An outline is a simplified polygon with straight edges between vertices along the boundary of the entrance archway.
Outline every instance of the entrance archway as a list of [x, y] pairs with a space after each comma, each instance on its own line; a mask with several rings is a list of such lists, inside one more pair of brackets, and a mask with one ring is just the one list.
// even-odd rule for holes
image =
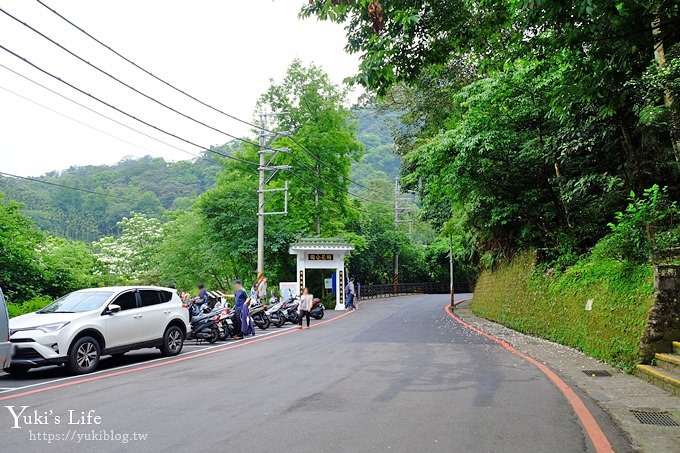
[[335, 289], [336, 306], [335, 310], [345, 310], [344, 304], [345, 296], [344, 292], [345, 272], [345, 257], [349, 256], [354, 247], [341, 239], [329, 238], [313, 238], [311, 239], [303, 239], [289, 247], [289, 253], [297, 256], [297, 273], [300, 292], [306, 285], [306, 269], [330, 269], [335, 271], [333, 285]]

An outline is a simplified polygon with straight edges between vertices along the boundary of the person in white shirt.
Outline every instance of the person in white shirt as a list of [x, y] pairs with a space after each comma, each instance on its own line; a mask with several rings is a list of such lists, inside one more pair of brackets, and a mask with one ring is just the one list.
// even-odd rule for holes
[[267, 293], [267, 281], [268, 281], [267, 277], [263, 276], [257, 288], [257, 292], [258, 298], [261, 302], [265, 302], [266, 301]]
[[313, 301], [313, 296], [309, 293], [308, 288], [304, 287], [303, 291], [298, 309], [299, 313], [300, 313], [298, 330], [302, 328], [303, 317], [306, 317], [307, 329], [311, 328], [310, 327], [310, 312], [312, 307]]

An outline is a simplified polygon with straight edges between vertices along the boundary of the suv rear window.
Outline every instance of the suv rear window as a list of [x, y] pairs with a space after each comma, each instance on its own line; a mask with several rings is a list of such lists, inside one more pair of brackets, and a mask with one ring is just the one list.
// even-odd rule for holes
[[161, 300], [159, 296], [159, 292], [154, 290], [141, 290], [139, 291], [141, 298], [141, 302], [143, 307], [159, 304]]
[[172, 298], [172, 292], [168, 291], [160, 291], [159, 294], [160, 294], [161, 302], [164, 303], [169, 302]]

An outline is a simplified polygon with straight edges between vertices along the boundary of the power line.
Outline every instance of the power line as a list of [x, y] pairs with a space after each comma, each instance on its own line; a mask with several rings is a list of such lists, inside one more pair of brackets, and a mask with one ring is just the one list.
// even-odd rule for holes
[[[269, 130], [260, 125], [241, 119], [197, 98], [160, 77], [125, 56], [97, 38], [40, 0], [35, 0], [42, 6], [73, 27], [91, 39], [128, 63], [170, 88], [204, 106], [229, 118], [262, 131], [284, 137], [284, 135], [276, 131]], [[334, 172], [336, 170], [324, 162], [317, 156], [310, 151], [295, 138], [291, 137], [292, 141], [322, 165]], [[362, 184], [347, 177], [347, 181], [364, 189], [382, 195], [386, 195], [382, 192]]]
[[225, 116], [241, 123], [266, 132], [274, 132], [266, 130], [262, 127], [237, 117], [207, 103], [197, 98], [160, 77], [125, 56], [97, 38], [49, 6], [44, 3], [40, 0], [36, 0], [38, 3], [94, 41], [107, 49], [114, 54], [148, 75], [172, 89], [208, 108]]
[[[7, 177], [43, 184], [76, 191], [90, 194], [125, 202], [137, 203], [142, 200], [136, 200], [126, 197], [92, 190], [83, 188], [66, 185], [42, 179], [27, 177], [1, 171], [0, 170], [0, 175]], [[211, 211], [197, 210], [189, 210], [184, 212], [199, 213], [207, 215], [222, 216], [234, 219], [244, 219], [244, 217], [237, 215], [226, 213], [220, 213]], [[182, 212], [180, 211], [170, 211], [173, 212]]]
[[[15, 96], [42, 108], [52, 112], [63, 117], [83, 126], [91, 129], [127, 144], [145, 151], [151, 154], [157, 154], [150, 150], [128, 141], [122, 138], [112, 134], [86, 123], [54, 109], [39, 102], [24, 96], [8, 88], [0, 86], [0, 89], [5, 91]], [[193, 156], [199, 157], [199, 155], [195, 155]]]
[[[39, 87], [52, 93], [80, 107], [89, 111], [114, 123], [134, 132], [167, 146], [189, 155], [196, 157], [200, 157], [200, 155], [183, 149], [144, 132], [115, 119], [110, 117], [79, 102], [48, 87], [0, 63], [0, 67], [1, 67]], [[123, 140], [122, 138], [118, 138], [119, 140]], [[49, 107], [45, 107], [51, 110]]]
[[105, 193], [87, 189], [70, 186], [58, 183], [36, 178], [28, 177], [21, 176], [9, 173], [0, 171], [0, 175], [8, 177], [15, 178], [28, 181], [36, 182], [48, 185], [82, 192], [110, 198], [117, 199], [123, 201], [135, 203], [141, 200], [135, 200], [125, 197]]
[[203, 150], [216, 154], [226, 158], [259, 167], [259, 164], [248, 160], [221, 153], [213, 149], [202, 146], [152, 124], [133, 115], [85, 91], [42, 68], [25, 58], [4, 46], [0, 44], [0, 48], [46, 75], [93, 99], [114, 110], [128, 117], [162, 133]]
[[[225, 135], [229, 137], [254, 146], [262, 146], [252, 142], [232, 135], [183, 113], [164, 103], [142, 92], [104, 70], [86, 60], [36, 29], [1, 8], [0, 11], [17, 22], [23, 25], [66, 52], [103, 74], [137, 93], [169, 110], [195, 122]], [[136, 120], [140, 121], [146, 125], [181, 140], [204, 149], [208, 149], [170, 133], [139, 119], [96, 97], [77, 88], [71, 84], [56, 77], [58, 80], [108, 106]], [[373, 202], [373, 201], [349, 191], [346, 187], [342, 187], [327, 178], [319, 171], [310, 167], [292, 155], [293, 159], [317, 175], [330, 184], [358, 198], [368, 202]], [[332, 170], [335, 170], [324, 162], [293, 137], [292, 140], [296, 144], [319, 163]], [[3, 46], [2, 48], [48, 75], [54, 77], [53, 75], [13, 52]], [[72, 23], [47, 6], [39, 0], [36, 0], [42, 5], [72, 24]], [[356, 184], [371, 190], [376, 191], [353, 181]], [[125, 57], [114, 51], [118, 55], [128, 61]], [[277, 135], [282, 135], [276, 132], [272, 132]], [[238, 160], [232, 156], [229, 157], [233, 159]], [[145, 72], [150, 73], [149, 71], [144, 70]], [[81, 30], [89, 36], [85, 31]]]
[[[140, 201], [113, 195], [51, 182], [40, 179], [25, 177], [7, 173], [1, 172], [3, 175], [26, 180], [50, 185], [116, 199], [129, 202], [135, 202]], [[55, 110], [3, 87], [0, 88], [28, 101], [83, 125], [135, 146], [137, 146], [128, 142], [123, 139], [107, 133]], [[295, 178], [314, 189], [319, 191], [323, 195], [335, 202], [356, 210], [363, 212], [367, 211], [345, 203], [334, 197], [332, 197], [325, 191], [317, 187], [296, 173], [292, 172]], [[121, 125], [126, 126], [125, 124], [121, 123], [87, 107], [40, 84], [27, 77], [20, 74], [1, 64], [0, 66], [64, 98], [78, 105], [102, 116]], [[217, 213], [200, 210], [201, 213], [221, 216], [225, 213]], [[185, 151], [185, 152], [193, 155], [199, 157], [198, 155]], [[143, 132], [132, 129], [145, 135]], [[242, 217], [233, 217], [237, 219]], [[336, 187], [343, 188], [336, 185]]]
[[339, 204], [363, 213], [370, 213], [370, 212], [356, 206], [351, 205], [344, 202], [330, 195], [322, 189], [306, 180], [300, 176], [295, 172], [291, 170], [290, 173], [293, 177], [297, 179], [303, 183], [316, 190], [327, 198]]
[[151, 101], [187, 119], [233, 139], [241, 141], [248, 144], [258, 146], [256, 143], [233, 135], [184, 113], [172, 107], [141, 91], [78, 55], [61, 44], [1, 8], [0, 9], [1, 12], [32, 31], [69, 54], [70, 55], [120, 84]]
[[[254, 146], [262, 147], [262, 144], [258, 144], [235, 136], [183, 113], [174, 108], [139, 90], [99, 67], [83, 58], [48, 36], [4, 10], [0, 7], [0, 12], [26, 27], [32, 31], [77, 59], [129, 89], [155, 103], [179, 115], [205, 127], [229, 137]], [[292, 156], [298, 162], [317, 175], [328, 183], [358, 198], [368, 202], [372, 201], [359, 195], [351, 193], [346, 187], [342, 187], [327, 178], [319, 171], [310, 167], [300, 160]], [[332, 169], [329, 165], [324, 162], [296, 140], [292, 140], [317, 161], [326, 167]]]
[[356, 198], [360, 199], [369, 203], [374, 203], [387, 205], [391, 206], [391, 203], [389, 204], [385, 202], [371, 200], [351, 192], [345, 187], [341, 186], [335, 182], [325, 177], [320, 171], [313, 168], [308, 165], [302, 161], [291, 155], [291, 158], [296, 162], [302, 165], [306, 169], [312, 172], [324, 181], [333, 186], [349, 194]]

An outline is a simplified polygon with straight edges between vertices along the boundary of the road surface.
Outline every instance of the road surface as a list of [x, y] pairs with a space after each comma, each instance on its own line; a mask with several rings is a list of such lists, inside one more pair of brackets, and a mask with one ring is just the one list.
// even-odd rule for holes
[[[187, 352], [173, 359], [160, 359], [153, 350], [132, 354], [122, 364], [109, 359], [103, 372], [83, 377], [65, 378], [62, 369], [34, 371], [23, 381], [0, 375], [0, 451], [43, 452], [95, 451], [100, 452], [140, 450], [147, 452], [185, 451], [316, 452], [583, 452], [596, 451], [569, 402], [540, 370], [491, 340], [454, 322], [444, 311], [448, 296], [414, 296], [368, 301], [357, 311], [305, 331], [271, 329], [251, 342], [223, 343], [217, 347], [187, 346]], [[603, 413], [581, 396], [618, 452], [627, 450], [625, 438]], [[13, 417], [28, 405], [21, 417]]]

